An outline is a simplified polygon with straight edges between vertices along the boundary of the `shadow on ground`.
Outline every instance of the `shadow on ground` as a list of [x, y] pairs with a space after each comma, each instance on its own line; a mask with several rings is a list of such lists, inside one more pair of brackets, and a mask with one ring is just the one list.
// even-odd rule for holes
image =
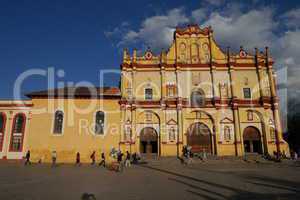
[[[160, 172], [173, 177], [167, 178], [170, 180], [186, 186], [190, 189], [185, 190], [191, 194], [195, 195], [203, 199], [212, 200], [228, 199], [237, 200], [300, 200], [300, 183], [291, 181], [283, 180], [279, 178], [277, 179], [264, 176], [243, 175], [241, 177], [245, 183], [251, 184], [255, 187], [266, 187], [273, 192], [263, 192], [261, 193], [249, 191], [247, 188], [243, 189], [237, 188], [230, 185], [230, 179], [228, 184], [225, 185], [210, 181], [189, 176], [172, 171], [151, 166], [147, 165], [141, 165], [141, 167]], [[227, 189], [227, 193], [221, 192]]]

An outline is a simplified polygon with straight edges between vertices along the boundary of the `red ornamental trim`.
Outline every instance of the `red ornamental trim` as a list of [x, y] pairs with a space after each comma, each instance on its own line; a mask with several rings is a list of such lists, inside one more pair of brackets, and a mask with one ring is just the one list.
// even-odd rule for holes
[[176, 28], [176, 29], [175, 33], [179, 35], [183, 35], [187, 34], [189, 35], [196, 34], [200, 34], [209, 35], [210, 31], [211, 32], [213, 31], [209, 28], [211, 27], [206, 27], [203, 29], [202, 29], [197, 25], [189, 25], [188, 27], [182, 28]]
[[[163, 66], [166, 69], [176, 69], [177, 66], [181, 68], [210, 68], [210, 64], [206, 63], [188, 64], [181, 63], [173, 64], [163, 64], [165, 65], [157, 64], [142, 64], [136, 63], [128, 64], [124, 63], [121, 65], [121, 69], [130, 68], [142, 68], [159, 69]], [[231, 63], [231, 67], [232, 66], [236, 68], [251, 68], [256, 69], [256, 64], [254, 63]], [[212, 65], [217, 68], [227, 68], [229, 64], [225, 63], [213, 63]]]
[[3, 125], [4, 126], [0, 127], [0, 131], [2, 134], [2, 140], [0, 142], [0, 151], [2, 151], [4, 141], [5, 137], [5, 133], [6, 123], [6, 117], [5, 113], [0, 113], [1, 117], [2, 115], [3, 121]]
[[[231, 98], [224, 99], [220, 99], [218, 98], [214, 99], [210, 98], [206, 98], [205, 101], [205, 105], [201, 107], [209, 108], [207, 107], [212, 108], [214, 107], [219, 108], [226, 108], [232, 106], [233, 106], [233, 109], [237, 109], [239, 107], [250, 107], [248, 106], [255, 107], [262, 107], [267, 106], [262, 103], [261, 99], [250, 100], [240, 99], [229, 99]], [[161, 107], [163, 103], [166, 107], [170, 107], [171, 106], [175, 107], [180, 104], [185, 108], [192, 108], [188, 100], [184, 99], [180, 101], [179, 100], [171, 99], [166, 99], [166, 100], [162, 102], [163, 101], [128, 101], [125, 99], [123, 99], [119, 101], [120, 105], [125, 108], [125, 105], [133, 105], [136, 107], [150, 106], [155, 107]], [[271, 101], [270, 98], [265, 98], [265, 101]]]
[[0, 104], [0, 107], [31, 107], [34, 105], [32, 104]]
[[[23, 150], [23, 145], [25, 132], [26, 120], [26, 115], [23, 113], [19, 113], [15, 114], [15, 115], [13, 119], [13, 122], [11, 130], [11, 136], [10, 141], [9, 152], [22, 152]], [[16, 117], [19, 115], [23, 115], [21, 116], [25, 119], [24, 120], [22, 128], [22, 131], [21, 146], [20, 150], [16, 151], [13, 151], [12, 149], [12, 145], [14, 129], [16, 121]]]
[[119, 142], [119, 144], [128, 145], [134, 145], [135, 143], [136, 142], [124, 141], [126, 142], [122, 141], [124, 142]]

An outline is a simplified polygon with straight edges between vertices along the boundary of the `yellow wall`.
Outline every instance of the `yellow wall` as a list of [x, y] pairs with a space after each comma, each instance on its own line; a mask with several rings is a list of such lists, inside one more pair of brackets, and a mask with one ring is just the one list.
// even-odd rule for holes
[[[32, 159], [35, 161], [41, 159], [45, 161], [50, 161], [52, 151], [57, 151], [58, 157], [58, 162], [74, 162], [75, 158], [76, 152], [80, 152], [82, 161], [85, 162], [89, 161], [89, 156], [93, 151], [97, 151], [97, 158], [100, 158], [101, 151], [104, 151], [107, 155], [112, 147], [118, 148], [120, 135], [119, 132], [120, 114], [118, 100], [103, 100], [69, 99], [34, 99], [33, 101], [34, 107], [32, 111], [32, 117], [30, 130], [30, 134], [28, 138], [28, 149], [30, 149], [32, 153]], [[104, 135], [95, 135], [94, 130], [95, 113], [100, 110], [105, 112], [105, 128]], [[64, 113], [64, 122], [63, 133], [60, 135], [53, 134], [54, 112], [61, 109]]]

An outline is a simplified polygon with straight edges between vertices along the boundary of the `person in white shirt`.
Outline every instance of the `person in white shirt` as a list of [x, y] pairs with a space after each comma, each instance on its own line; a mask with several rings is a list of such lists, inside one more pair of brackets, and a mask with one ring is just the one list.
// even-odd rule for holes
[[56, 165], [57, 155], [56, 151], [53, 151], [52, 154], [52, 167], [55, 167]]

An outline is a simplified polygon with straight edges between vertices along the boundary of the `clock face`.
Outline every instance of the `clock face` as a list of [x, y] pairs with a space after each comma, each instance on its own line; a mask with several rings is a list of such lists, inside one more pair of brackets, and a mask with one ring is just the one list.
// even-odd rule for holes
[[247, 56], [247, 53], [243, 50], [241, 50], [239, 54], [239, 56], [243, 58]]
[[153, 55], [152, 52], [148, 51], [145, 53], [145, 58], [148, 60], [152, 59]]

